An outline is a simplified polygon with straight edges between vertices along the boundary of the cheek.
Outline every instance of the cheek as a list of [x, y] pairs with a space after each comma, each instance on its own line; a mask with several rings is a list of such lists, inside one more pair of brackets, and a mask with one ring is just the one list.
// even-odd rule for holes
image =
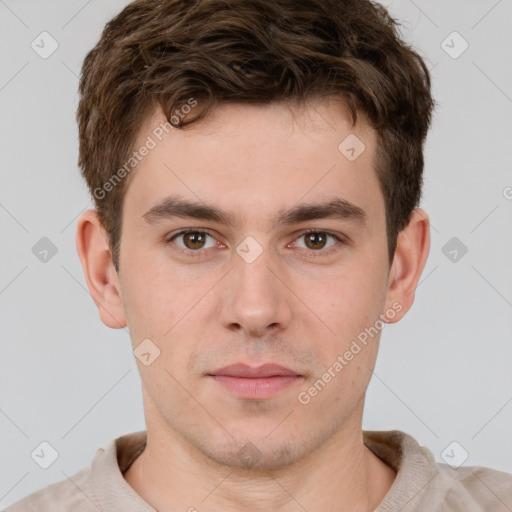
[[338, 337], [345, 339], [356, 334], [362, 329], [375, 322], [385, 303], [386, 292], [385, 281], [379, 272], [372, 272], [362, 267], [351, 268], [347, 267], [332, 275], [322, 283], [308, 283], [308, 293], [312, 300], [312, 304], [316, 304], [319, 309], [319, 316], [323, 315], [325, 320]]
[[173, 280], [163, 265], [155, 265], [146, 254], [145, 258], [141, 257], [136, 253], [132, 252], [129, 258], [125, 258], [124, 274], [121, 281], [124, 307], [128, 325], [134, 346], [144, 338], [159, 338], [169, 330], [177, 319], [175, 318], [179, 313], [177, 305], [179, 301], [183, 302], [183, 296], [180, 291], [181, 285]]
[[[157, 375], [166, 382], [170, 377], [165, 372], [164, 367], [177, 378], [183, 380], [193, 347], [199, 342], [202, 336], [202, 329], [198, 332], [197, 316], [201, 307], [208, 307], [204, 296], [213, 283], [197, 281], [191, 281], [189, 276], [185, 276], [171, 269], [170, 265], [159, 264], [154, 261], [151, 265], [142, 265], [138, 259], [134, 257], [131, 262], [133, 270], [126, 273], [127, 277], [122, 283], [123, 301], [132, 343], [134, 350], [145, 338], [150, 340], [160, 349], [160, 355], [152, 365], [163, 370]], [[146, 372], [148, 378], [153, 380], [154, 377]], [[140, 367], [144, 373], [146, 367]]]
[[330, 275], [326, 275], [321, 279], [307, 279], [307, 285], [302, 291], [308, 299], [311, 308], [323, 322], [318, 321], [316, 330], [318, 339], [317, 346], [318, 356], [321, 362], [320, 373], [329, 369], [336, 375], [331, 389], [362, 389], [366, 387], [375, 363], [380, 335], [383, 325], [379, 318], [385, 303], [385, 292], [384, 281], [380, 272], [374, 268], [373, 272], [367, 271], [370, 267], [368, 262], [360, 265], [341, 267]]

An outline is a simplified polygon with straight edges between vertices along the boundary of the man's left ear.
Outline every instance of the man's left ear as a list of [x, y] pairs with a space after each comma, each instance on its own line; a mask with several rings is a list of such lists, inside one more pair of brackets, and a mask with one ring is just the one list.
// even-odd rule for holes
[[415, 291], [424, 268], [430, 250], [430, 223], [429, 218], [425, 211], [418, 208], [412, 212], [408, 225], [399, 233], [397, 245], [389, 275], [388, 288], [386, 299], [386, 311], [392, 309], [397, 313], [392, 317], [384, 320], [388, 323], [394, 323], [400, 320], [414, 303]]

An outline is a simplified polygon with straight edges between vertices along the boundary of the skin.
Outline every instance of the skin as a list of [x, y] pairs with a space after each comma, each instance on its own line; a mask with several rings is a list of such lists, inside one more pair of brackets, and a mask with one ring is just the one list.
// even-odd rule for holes
[[[239, 511], [374, 510], [389, 490], [397, 473], [363, 445], [362, 418], [365, 394], [377, 356], [380, 332], [305, 406], [296, 396], [311, 386], [347, 350], [358, 335], [398, 303], [402, 309], [386, 322], [398, 322], [410, 308], [430, 248], [429, 219], [424, 211], [415, 209], [407, 227], [399, 234], [398, 245], [391, 267], [388, 261], [384, 201], [374, 168], [376, 140], [374, 131], [362, 120], [352, 127], [346, 108], [340, 101], [322, 99], [292, 112], [280, 104], [257, 106], [230, 104], [217, 107], [208, 117], [182, 131], [174, 129], [138, 164], [125, 197], [119, 276], [113, 266], [105, 232], [94, 210], [84, 212], [77, 223], [77, 248], [89, 289], [104, 324], [115, 329], [128, 325], [133, 349], [149, 337], [161, 353], [148, 367], [136, 359], [141, 376], [148, 444], [123, 477], [150, 505], [159, 510]], [[264, 400], [241, 399], [226, 390], [206, 374], [236, 361], [255, 366], [271, 362], [293, 369], [303, 377], [275, 396]], [[171, 193], [192, 201], [200, 200], [231, 212], [237, 222], [232, 228], [218, 222], [174, 217], [149, 225], [141, 215]], [[329, 218], [277, 226], [271, 222], [280, 210], [302, 203], [316, 203], [337, 196], [362, 208], [367, 216], [365, 223]], [[351, 162], [337, 148], [350, 133], [365, 143], [365, 152]], [[235, 249], [249, 235], [264, 249], [260, 256], [249, 265]], [[184, 236], [168, 241], [171, 235], [184, 228], [212, 230], [200, 249]], [[346, 237], [346, 245], [328, 236], [323, 247], [317, 240], [311, 248], [302, 232], [312, 228]], [[156, 110], [141, 128], [137, 148], [165, 118]], [[258, 454], [251, 463], [244, 462], [238, 451], [251, 442]]]

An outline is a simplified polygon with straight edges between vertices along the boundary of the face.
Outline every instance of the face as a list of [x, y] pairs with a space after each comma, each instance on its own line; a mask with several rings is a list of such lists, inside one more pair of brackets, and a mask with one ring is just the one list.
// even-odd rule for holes
[[339, 102], [322, 100], [294, 113], [281, 105], [267, 106], [227, 105], [216, 108], [208, 118], [181, 131], [174, 128], [159, 141], [152, 131], [166, 119], [156, 112], [141, 129], [138, 144], [143, 145], [149, 135], [157, 143], [137, 166], [125, 197], [119, 275], [122, 307], [135, 351], [144, 352], [147, 365], [137, 359], [143, 385], [147, 431], [165, 431], [216, 462], [242, 467], [250, 465], [269, 469], [295, 462], [341, 432], [360, 425], [364, 396], [375, 362], [383, 316], [391, 307], [388, 294], [389, 267], [385, 226], [385, 209], [374, 166], [376, 140], [374, 132], [364, 123], [351, 128], [347, 109]]

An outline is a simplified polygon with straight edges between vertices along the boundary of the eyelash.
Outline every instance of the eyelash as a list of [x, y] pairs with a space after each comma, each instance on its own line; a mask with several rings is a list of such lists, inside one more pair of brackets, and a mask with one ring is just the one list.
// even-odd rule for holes
[[[342, 237], [330, 232], [316, 229], [311, 229], [301, 232], [293, 241], [293, 242], [311, 233], [325, 234], [335, 239], [338, 243], [346, 246], [348, 242]], [[166, 243], [171, 243], [176, 238], [183, 234], [192, 233], [203, 234], [208, 235], [214, 238], [213, 234], [211, 231], [204, 229], [192, 229], [183, 229], [173, 234], [166, 239]], [[182, 248], [182, 247], [177, 246], [174, 250], [189, 257], [198, 258], [205, 257], [206, 249], [199, 249], [195, 250]], [[310, 250], [306, 252], [312, 253], [308, 257], [313, 258], [330, 254], [333, 250], [337, 250], [337, 246], [332, 246], [325, 250], [321, 249], [317, 251]]]

